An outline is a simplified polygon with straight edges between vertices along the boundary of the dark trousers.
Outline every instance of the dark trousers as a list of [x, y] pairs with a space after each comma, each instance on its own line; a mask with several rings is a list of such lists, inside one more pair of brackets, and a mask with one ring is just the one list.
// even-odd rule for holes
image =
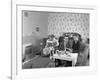
[[61, 66], [66, 67], [68, 67], [72, 66], [72, 61], [67, 61], [63, 60], [55, 59], [55, 66], [57, 67]]

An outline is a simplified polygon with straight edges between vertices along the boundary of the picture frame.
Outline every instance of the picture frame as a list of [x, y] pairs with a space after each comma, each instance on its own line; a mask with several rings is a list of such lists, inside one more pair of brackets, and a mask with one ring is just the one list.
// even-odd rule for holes
[[[96, 53], [96, 43], [95, 45], [96, 39], [95, 41], [96, 37], [96, 31], [95, 27], [96, 21], [96, 8], [93, 6], [81, 6], [71, 5], [55, 4], [40, 4], [42, 3], [38, 4], [32, 3], [16, 2], [13, 2], [12, 5], [12, 18], [11, 16], [12, 22], [12, 49], [11, 58], [12, 56], [11, 63], [11, 76], [12, 80], [17, 79], [21, 79], [21, 80], [33, 78], [39, 78], [39, 77], [41, 78], [61, 76], [65, 76], [80, 75], [84, 75], [91, 74], [95, 73], [97, 68], [96, 58], [97, 56], [93, 53]], [[23, 27], [22, 22], [22, 11], [24, 10], [35, 11], [39, 11], [56, 12], [65, 12], [82, 13], [89, 13], [90, 15], [90, 33], [89, 31], [90, 35], [90, 51], [91, 55], [90, 62], [90, 66], [82, 67], [78, 67], [72, 68], [74, 67], [62, 68], [51, 68], [43, 69], [45, 68], [41, 69], [30, 69], [22, 70], [22, 64], [21, 66], [22, 62], [21, 63], [22, 57], [21, 56], [22, 50], [22, 25]]]

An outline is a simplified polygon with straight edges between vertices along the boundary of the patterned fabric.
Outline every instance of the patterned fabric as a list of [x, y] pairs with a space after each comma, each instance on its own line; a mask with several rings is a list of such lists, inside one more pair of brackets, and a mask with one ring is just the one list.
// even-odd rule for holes
[[45, 48], [43, 49], [43, 53], [46, 55], [50, 54], [52, 50], [53, 52], [54, 50], [54, 48], [59, 45], [58, 41], [55, 39], [51, 40], [53, 41], [47, 40]]
[[53, 50], [55, 49], [52, 47], [47, 47], [43, 49], [43, 54], [47, 55], [51, 53], [52, 49]]

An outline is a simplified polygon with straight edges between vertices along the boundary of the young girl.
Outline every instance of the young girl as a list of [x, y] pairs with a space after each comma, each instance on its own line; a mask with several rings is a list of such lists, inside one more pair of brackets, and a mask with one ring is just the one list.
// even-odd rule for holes
[[54, 50], [55, 47], [59, 45], [58, 40], [54, 38], [56, 37], [53, 35], [49, 35], [49, 39], [47, 40], [45, 48], [43, 49], [43, 53], [46, 55], [50, 54], [51, 56], [51, 54]]

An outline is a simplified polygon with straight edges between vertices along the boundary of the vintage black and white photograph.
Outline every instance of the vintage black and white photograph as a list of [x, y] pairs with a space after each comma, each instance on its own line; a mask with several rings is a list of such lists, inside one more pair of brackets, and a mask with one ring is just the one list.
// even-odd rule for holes
[[22, 10], [22, 69], [27, 69], [46, 68], [51, 68], [74, 67], [89, 66], [90, 64], [89, 42], [90, 40], [89, 34], [90, 24], [90, 14], [88, 13], [84, 13], [66, 12], [56, 12], [42, 11], [38, 11]]

